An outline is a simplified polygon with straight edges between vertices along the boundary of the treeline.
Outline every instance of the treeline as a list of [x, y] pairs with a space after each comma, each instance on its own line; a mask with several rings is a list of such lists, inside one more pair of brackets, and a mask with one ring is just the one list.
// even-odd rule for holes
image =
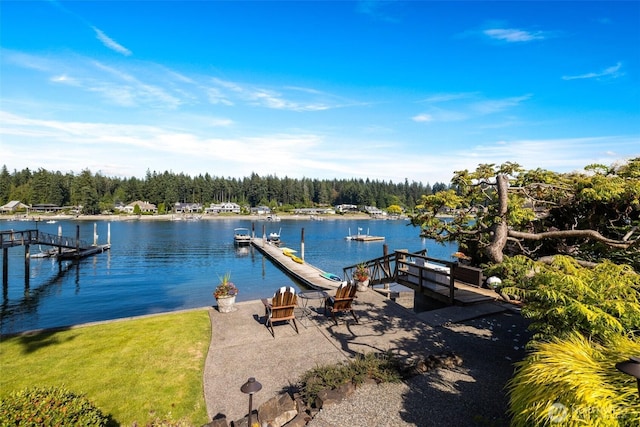
[[422, 195], [430, 194], [447, 189], [447, 185], [438, 182], [433, 185], [406, 181], [398, 183], [364, 179], [343, 179], [323, 180], [306, 178], [296, 179], [269, 175], [265, 177], [255, 174], [241, 179], [218, 177], [208, 174], [192, 177], [183, 173], [147, 171], [145, 179], [108, 177], [85, 169], [80, 174], [47, 171], [41, 168], [36, 171], [25, 169], [10, 173], [5, 164], [0, 172], [0, 206], [14, 199], [29, 205], [40, 204], [52, 204], [58, 206], [83, 206], [83, 213], [94, 214], [112, 210], [116, 203], [126, 204], [136, 200], [148, 201], [168, 210], [177, 202], [201, 203], [205, 205], [229, 201], [251, 206], [263, 205], [281, 209], [346, 204], [374, 206], [383, 209], [396, 204], [412, 211]]

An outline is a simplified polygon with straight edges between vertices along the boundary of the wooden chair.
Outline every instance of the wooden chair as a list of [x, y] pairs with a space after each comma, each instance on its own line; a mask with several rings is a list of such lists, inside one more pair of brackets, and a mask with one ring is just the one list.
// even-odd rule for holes
[[293, 322], [293, 326], [298, 334], [299, 333], [295, 319], [294, 310], [297, 305], [297, 296], [294, 288], [289, 286], [285, 287], [282, 287], [276, 291], [270, 302], [266, 299], [261, 300], [265, 308], [265, 324], [270, 331], [273, 337], [275, 338], [273, 323], [283, 321]]
[[338, 324], [335, 314], [341, 312], [350, 312], [353, 316], [357, 324], [358, 323], [358, 319], [355, 314], [352, 307], [353, 300], [358, 297], [356, 295], [357, 286], [354, 282], [350, 283], [344, 282], [337, 288], [335, 296], [326, 298], [324, 306], [326, 316], [328, 310], [330, 310], [331, 315], [336, 325]]

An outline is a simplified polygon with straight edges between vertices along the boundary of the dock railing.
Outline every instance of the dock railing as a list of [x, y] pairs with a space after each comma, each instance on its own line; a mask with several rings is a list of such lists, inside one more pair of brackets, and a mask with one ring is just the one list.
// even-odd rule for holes
[[445, 287], [449, 289], [446, 297], [448, 304], [454, 304], [455, 288], [455, 273], [458, 263], [429, 257], [425, 254], [401, 252], [396, 252], [398, 258], [396, 261], [396, 282], [414, 289], [416, 291], [429, 294], [437, 297], [438, 292], [431, 292], [440, 287]]
[[81, 248], [81, 249], [90, 247], [91, 244], [83, 240], [64, 236], [45, 233], [36, 229], [19, 231], [9, 230], [0, 231], [0, 248], [6, 248], [18, 246], [33, 245], [37, 244], [74, 249]]
[[[448, 304], [454, 304], [456, 271], [459, 263], [428, 257], [425, 250], [414, 252], [409, 252], [405, 250], [398, 250], [391, 254], [343, 268], [344, 279], [348, 281], [353, 280], [353, 275], [357, 266], [362, 264], [369, 270], [370, 286], [394, 282], [410, 288], [417, 292], [428, 294], [438, 298], [443, 298]], [[443, 290], [446, 295], [442, 296]], [[440, 288], [441, 292], [435, 290]]]
[[385, 255], [377, 258], [343, 268], [343, 276], [345, 281], [352, 281], [354, 272], [358, 266], [363, 265], [369, 271], [370, 286], [388, 283], [396, 281], [398, 268], [397, 260], [403, 260], [407, 255], [412, 256], [423, 256], [426, 254], [426, 250], [422, 250], [415, 253], [409, 253], [405, 251], [396, 251], [392, 254]]

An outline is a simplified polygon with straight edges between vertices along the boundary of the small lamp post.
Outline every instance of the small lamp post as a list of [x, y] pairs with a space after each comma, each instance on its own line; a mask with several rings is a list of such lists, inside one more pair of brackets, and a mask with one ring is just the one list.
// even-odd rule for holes
[[261, 390], [263, 385], [256, 381], [254, 377], [250, 377], [246, 383], [241, 386], [241, 391], [246, 394], [249, 394], [249, 402], [248, 423], [248, 427], [252, 427], [252, 398], [253, 394]]
[[615, 366], [618, 370], [626, 374], [633, 376], [637, 379], [639, 396], [640, 397], [640, 356], [636, 356], [631, 358], [627, 361], [617, 363]]

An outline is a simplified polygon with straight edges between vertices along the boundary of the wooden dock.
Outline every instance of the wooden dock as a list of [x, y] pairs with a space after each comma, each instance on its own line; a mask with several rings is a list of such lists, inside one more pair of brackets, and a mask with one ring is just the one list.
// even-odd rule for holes
[[[413, 254], [397, 250], [393, 255], [387, 255], [365, 263], [370, 273], [371, 281], [370, 287], [375, 291], [393, 300], [409, 298], [415, 294], [421, 294], [450, 305], [472, 305], [487, 302], [501, 300], [501, 296], [493, 290], [470, 285], [450, 276], [449, 271], [454, 271], [461, 268], [456, 264], [427, 257], [420, 253]], [[336, 289], [340, 283], [322, 277], [322, 270], [305, 262], [301, 264], [293, 260], [291, 256], [284, 253], [291, 249], [279, 247], [262, 238], [253, 238], [251, 244], [286, 274], [308, 288], [326, 290]], [[430, 264], [424, 265], [414, 264], [416, 258], [420, 258], [430, 261], [437, 261], [447, 265], [447, 271], [443, 271], [441, 267], [435, 267]], [[344, 268], [343, 280], [352, 280], [353, 275], [351, 270], [356, 266]]]
[[[30, 258], [39, 258], [52, 257], [61, 260], [76, 260], [109, 250], [111, 246], [110, 241], [110, 224], [108, 224], [108, 244], [97, 245], [96, 223], [94, 225], [94, 243], [92, 244], [80, 239], [80, 227], [76, 226], [76, 238], [66, 237], [61, 234], [61, 227], [58, 235], [54, 235], [37, 230], [25, 230], [21, 231], [9, 230], [4, 230], [0, 231], [0, 248], [2, 248], [3, 267], [2, 276], [3, 287], [8, 286], [8, 249], [21, 246], [24, 247], [25, 253], [24, 269], [25, 273], [25, 287], [29, 287], [30, 269]], [[32, 256], [30, 252], [30, 247], [34, 245], [53, 247], [51, 249], [37, 253]]]
[[299, 263], [283, 253], [283, 249], [261, 238], [252, 238], [251, 245], [253, 246], [284, 272], [305, 286], [313, 289], [328, 290], [336, 289], [341, 283], [327, 279], [321, 276], [322, 270], [306, 262]]

